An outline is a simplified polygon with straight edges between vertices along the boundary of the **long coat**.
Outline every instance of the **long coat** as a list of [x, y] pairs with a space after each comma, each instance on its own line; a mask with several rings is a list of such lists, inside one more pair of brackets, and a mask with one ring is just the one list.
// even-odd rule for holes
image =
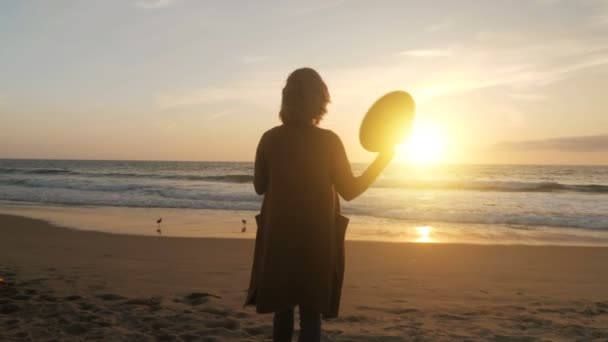
[[256, 305], [257, 312], [264, 313], [280, 311], [300, 305], [321, 313], [327, 318], [337, 317], [338, 313], [344, 268], [344, 235], [348, 219], [341, 215], [338, 194], [349, 201], [366, 189], [384, 166], [371, 167], [361, 177], [354, 177], [341, 140], [335, 133], [313, 126], [282, 125], [271, 129], [264, 134], [257, 148], [254, 175], [254, 186], [257, 193], [264, 195], [261, 213], [256, 218], [258, 226], [251, 279], [245, 305]]

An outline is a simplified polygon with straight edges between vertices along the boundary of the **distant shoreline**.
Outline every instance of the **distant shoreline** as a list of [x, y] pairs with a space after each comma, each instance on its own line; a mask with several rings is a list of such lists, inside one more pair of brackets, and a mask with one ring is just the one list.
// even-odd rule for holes
[[[139, 159], [82, 159], [60, 158], [0, 158], [0, 161], [80, 161], [103, 162], [173, 162], [196, 163], [232, 163], [236, 164], [243, 163], [253, 163], [253, 160], [243, 160], [239, 161], [231, 160], [161, 160]], [[566, 167], [571, 166], [582, 167], [586, 166], [595, 167], [604, 167], [608, 166], [608, 163], [602, 164], [560, 164], [556, 163], [548, 164], [538, 164], [534, 163], [520, 164], [498, 163], [437, 163], [439, 164], [422, 165], [424, 166], [414, 165], [409, 165], [418, 168], [427, 168], [447, 166], [547, 166]], [[371, 160], [366, 161], [351, 161], [352, 164], [367, 164], [371, 162]], [[403, 162], [394, 162], [397, 164], [406, 166], [410, 164]]]

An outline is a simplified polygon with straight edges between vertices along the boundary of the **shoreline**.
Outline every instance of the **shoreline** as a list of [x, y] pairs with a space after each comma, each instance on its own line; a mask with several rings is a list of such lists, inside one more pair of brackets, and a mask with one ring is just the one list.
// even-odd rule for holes
[[[53, 225], [77, 230], [105, 232], [122, 235], [201, 238], [255, 239], [256, 226], [254, 217], [258, 211], [167, 208], [144, 208], [122, 207], [52, 205], [34, 203], [6, 202], [0, 202], [0, 214], [12, 215], [43, 220]], [[382, 220], [352, 215], [346, 214], [351, 220], [346, 235], [346, 241], [372, 241], [394, 243], [422, 243], [488, 245], [564, 246], [608, 247], [608, 231], [599, 229], [590, 229], [538, 226], [530, 227], [494, 224], [450, 224], [439, 222], [415, 222]], [[159, 227], [155, 221], [160, 217], [164, 219]], [[243, 219], [247, 221], [245, 233], [241, 223]], [[161, 234], [156, 232], [160, 228]]]
[[[0, 222], [6, 218], [16, 218], [20, 219], [31, 220], [40, 224], [56, 229], [89, 234], [94, 234], [152, 239], [187, 240], [209, 240], [230, 241], [234, 240], [241, 241], [250, 241], [255, 240], [255, 237], [233, 237], [211, 236], [183, 236], [163, 235], [161, 236], [149, 234], [147, 235], [124, 232], [111, 232], [98, 230], [82, 229], [61, 225], [48, 220], [24, 215], [0, 213]], [[468, 246], [485, 247], [513, 247], [532, 248], [536, 247], [549, 248], [589, 248], [608, 249], [608, 246], [600, 245], [574, 245], [552, 244], [498, 243], [451, 242], [434, 242], [430, 241], [426, 242], [408, 241], [370, 240], [352, 240], [346, 239], [345, 244], [359, 244], [382, 245], [386, 244], [393, 245], [435, 245], [464, 247]]]
[[[97, 230], [81, 229], [60, 225], [47, 220], [23, 215], [0, 213], [0, 223], [7, 218], [16, 219], [30, 220], [34, 223], [50, 227], [52, 229], [65, 230], [79, 233], [129, 237], [135, 238], [156, 239], [164, 239], [180, 241], [195, 240], [228, 241], [246, 241], [250, 242], [256, 238], [241, 237], [203, 236], [179, 236], [165, 235], [159, 236], [150, 234], [148, 235], [101, 231]], [[508, 248], [512, 247], [531, 248], [537, 247], [546, 248], [587, 248], [608, 249], [608, 246], [592, 245], [566, 245], [544, 244], [519, 244], [497, 243], [488, 244], [484, 243], [448, 242], [427, 242], [405, 241], [367, 240], [345, 240], [345, 244], [359, 244], [382, 245], [386, 244], [393, 245], [435, 245], [465, 247], [469, 246], [482, 247], [503, 247]]]

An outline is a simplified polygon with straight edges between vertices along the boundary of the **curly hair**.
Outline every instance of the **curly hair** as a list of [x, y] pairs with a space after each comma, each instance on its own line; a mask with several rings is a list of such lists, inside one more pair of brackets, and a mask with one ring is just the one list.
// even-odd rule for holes
[[301, 68], [292, 72], [288, 77], [285, 86], [282, 91], [282, 101], [279, 116], [284, 124], [310, 125], [308, 124], [318, 125], [324, 115], [327, 111], [327, 105], [330, 101], [330, 95], [327, 87], [320, 75], [313, 68]]

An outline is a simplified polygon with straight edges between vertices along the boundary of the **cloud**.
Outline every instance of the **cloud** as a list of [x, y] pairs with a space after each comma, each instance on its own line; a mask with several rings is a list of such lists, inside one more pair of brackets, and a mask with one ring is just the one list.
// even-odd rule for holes
[[170, 6], [176, 2], [176, 0], [140, 0], [134, 3], [135, 7], [146, 10], [156, 10], [164, 8]]
[[209, 120], [216, 120], [235, 113], [234, 112], [233, 110], [222, 110], [208, 115]]
[[538, 101], [547, 100], [548, 98], [546, 94], [531, 92], [533, 91], [529, 91], [525, 92], [516, 92], [508, 93], [505, 95], [516, 100], [521, 101]]
[[245, 103], [264, 106], [271, 104], [276, 104], [284, 81], [285, 76], [272, 73], [256, 73], [247, 76], [240, 80], [218, 85], [190, 89], [171, 94], [160, 94], [156, 99], [156, 105], [160, 110], [181, 109], [211, 105], [224, 104], [234, 106], [240, 103]]
[[551, 150], [583, 152], [593, 152], [608, 151], [608, 134], [601, 134], [603, 135], [584, 136], [564, 137], [536, 140], [532, 140], [504, 142], [494, 145], [495, 150], [526, 151]]
[[452, 55], [450, 50], [434, 49], [417, 49], [415, 50], [408, 50], [398, 53], [399, 56], [418, 57], [444, 57]]
[[[419, 50], [415, 49], [402, 51], [398, 56], [414, 57], [387, 66], [383, 74], [402, 75], [402, 78], [411, 80], [414, 75], [424, 72], [427, 74], [414, 86], [421, 89], [422, 100], [426, 101], [440, 96], [502, 86], [510, 88], [510, 92], [523, 94], [533, 92], [540, 97], [542, 87], [570, 78], [593, 68], [606, 68], [608, 64], [608, 51], [603, 38], [583, 40], [575, 37], [569, 37], [558, 39], [549, 39], [543, 35], [532, 37], [506, 33], [501, 34], [493, 33], [480, 41], [454, 44], [450, 43], [449, 48], [440, 46], [434, 48]], [[437, 57], [445, 57], [446, 63], [438, 63]]]

